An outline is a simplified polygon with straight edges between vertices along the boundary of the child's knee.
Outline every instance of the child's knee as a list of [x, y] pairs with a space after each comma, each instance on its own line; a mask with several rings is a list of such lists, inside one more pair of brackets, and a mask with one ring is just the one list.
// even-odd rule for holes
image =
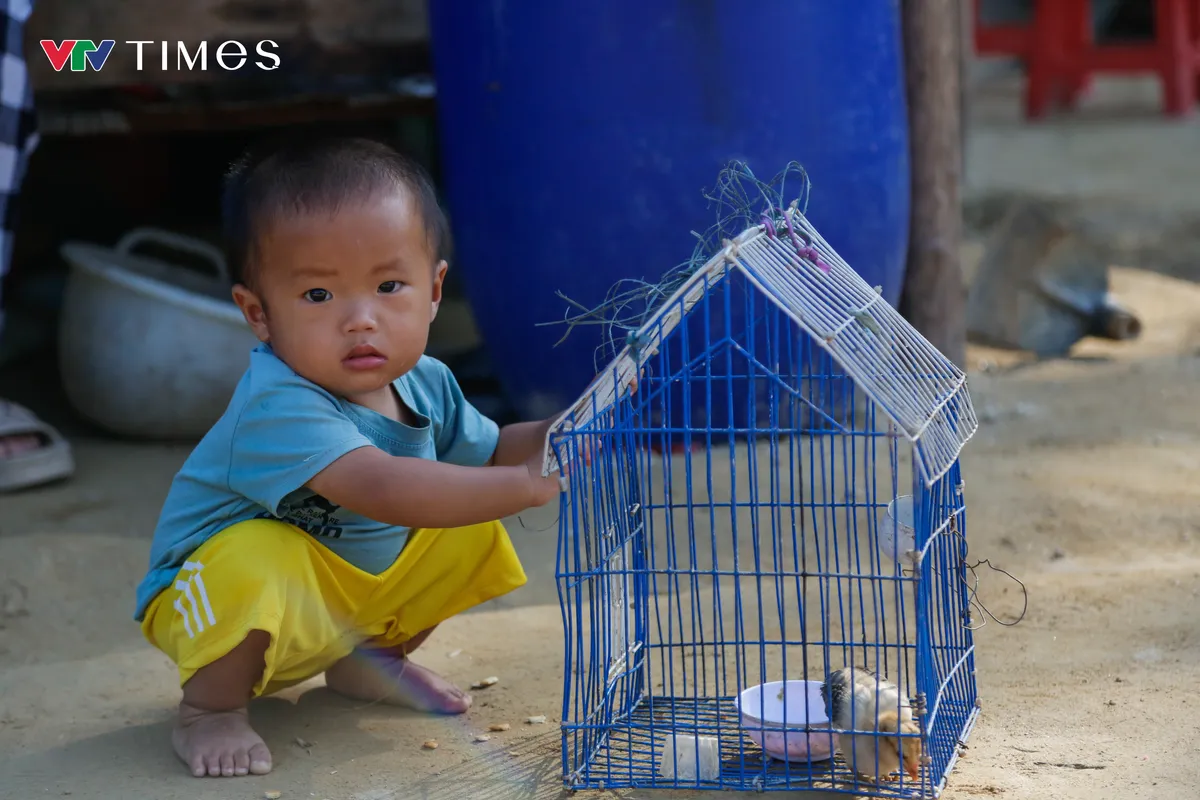
[[181, 568], [174, 581], [152, 605], [143, 628], [150, 642], [166, 653], [187, 674], [206, 667], [248, 642], [259, 641], [254, 632], [261, 632], [267, 643], [258, 642], [264, 652], [272, 637], [308, 618], [321, 618], [324, 606], [320, 591], [314, 591], [313, 567], [307, 555], [304, 535], [281, 523], [269, 524], [259, 521], [232, 527], [206, 543]]
[[176, 580], [151, 607], [155, 618], [148, 618], [148, 638], [178, 665], [185, 685], [203, 670], [207, 675], [230, 653], [236, 662], [261, 632], [266, 638], [258, 642], [253, 671], [262, 678], [255, 685], [254, 692], [267, 692], [312, 676], [352, 650], [361, 637], [356, 630], [357, 611], [376, 586], [370, 577], [345, 569], [305, 533], [281, 522], [257, 520], [231, 527], [197, 550], [180, 571]]

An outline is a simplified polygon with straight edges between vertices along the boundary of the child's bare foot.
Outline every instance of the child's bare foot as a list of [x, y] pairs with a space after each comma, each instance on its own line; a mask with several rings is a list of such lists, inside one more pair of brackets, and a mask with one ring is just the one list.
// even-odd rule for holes
[[449, 714], [461, 714], [468, 710], [472, 702], [470, 697], [444, 678], [391, 650], [358, 650], [337, 663], [326, 672], [326, 684], [331, 690], [353, 699], [398, 705], [421, 711]]
[[176, 753], [188, 766], [193, 776], [231, 777], [250, 774], [261, 775], [269, 773], [272, 767], [271, 755], [263, 740], [250, 726], [246, 709], [216, 712], [206, 711], [181, 703], [178, 722], [172, 733], [172, 742]]

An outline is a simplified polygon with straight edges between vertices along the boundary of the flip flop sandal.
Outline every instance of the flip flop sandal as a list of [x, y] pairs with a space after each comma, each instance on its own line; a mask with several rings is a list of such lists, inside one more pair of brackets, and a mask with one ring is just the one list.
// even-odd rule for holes
[[74, 463], [70, 445], [57, 430], [43, 421], [25, 407], [9, 401], [0, 400], [0, 439], [21, 436], [38, 436], [42, 441], [42, 446], [24, 453], [13, 455], [0, 455], [0, 492], [15, 491], [68, 477], [74, 473]]

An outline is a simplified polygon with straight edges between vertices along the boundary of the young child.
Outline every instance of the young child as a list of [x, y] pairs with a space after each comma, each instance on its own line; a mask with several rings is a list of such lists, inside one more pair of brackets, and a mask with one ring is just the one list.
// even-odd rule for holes
[[227, 177], [225, 213], [235, 300], [260, 341], [225, 413], [195, 449], [173, 481], [154, 536], [148, 573], [138, 588], [136, 615], [148, 640], [177, 663], [183, 696], [171, 742], [194, 776], [266, 774], [272, 767], [270, 752], [248, 722], [248, 701], [323, 673], [329, 689], [358, 700], [392, 702], [431, 712], [463, 713], [472, 701], [452, 684], [407, 658], [441, 621], [525, 584], [526, 577], [499, 519], [548, 502], [558, 493], [557, 476], [541, 477], [542, 451], [550, 421], [498, 427], [468, 403], [448, 368], [422, 353], [441, 300], [449, 229], [429, 180], [416, 166], [384, 146], [358, 139], [294, 144], [261, 156], [247, 156]]

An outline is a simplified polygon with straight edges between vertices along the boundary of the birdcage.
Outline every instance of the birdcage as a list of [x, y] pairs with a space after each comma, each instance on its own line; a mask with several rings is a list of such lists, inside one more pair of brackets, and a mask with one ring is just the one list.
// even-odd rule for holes
[[[572, 788], [664, 787], [770, 791], [811, 789], [880, 797], [934, 797], [940, 792], [978, 713], [967, 569], [961, 449], [977, 427], [964, 375], [855, 273], [795, 207], [770, 214], [725, 245], [654, 311], [549, 433], [545, 471], [561, 470], [563, 488], [556, 574], [566, 637], [562, 737], [564, 781]], [[825, 678], [842, 667], [868, 670], [898, 688], [899, 707], [913, 722], [901, 730], [853, 717], [843, 725]], [[888, 730], [896, 747], [919, 741], [919, 753], [892, 776], [882, 760]], [[885, 717], [882, 701], [872, 719]]]

